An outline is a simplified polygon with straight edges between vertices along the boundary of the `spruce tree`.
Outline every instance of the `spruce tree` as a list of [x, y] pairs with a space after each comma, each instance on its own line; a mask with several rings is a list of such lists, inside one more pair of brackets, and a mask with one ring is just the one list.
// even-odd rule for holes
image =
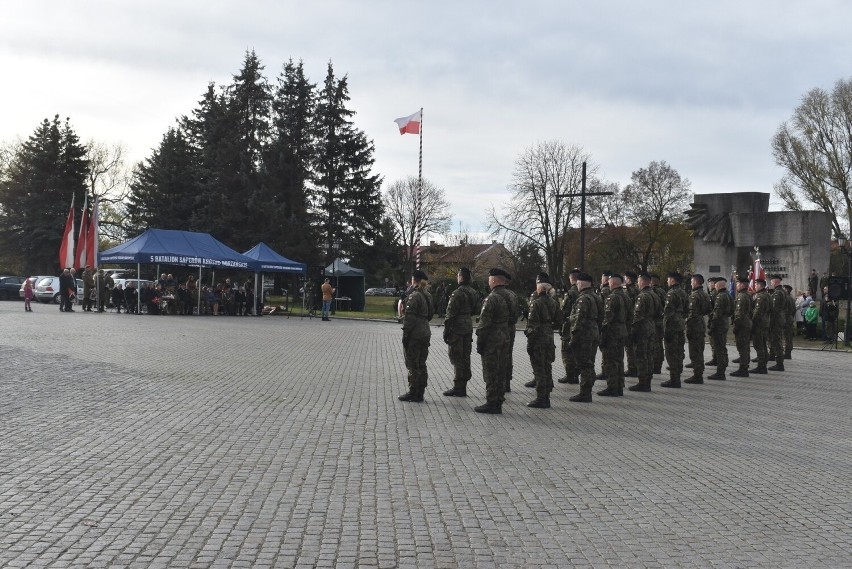
[[67, 216], [74, 195], [77, 207], [81, 207], [87, 190], [86, 186], [88, 166], [86, 151], [67, 119], [63, 124], [57, 114], [52, 121], [44, 120], [8, 164], [8, 170], [0, 186], [0, 242], [6, 251], [14, 251], [20, 256], [20, 263], [26, 274], [50, 274], [58, 269], [58, 253]]
[[[314, 189], [312, 204], [323, 228], [323, 246], [327, 248], [327, 262], [342, 251], [350, 251], [359, 243], [370, 242], [378, 230], [382, 217], [382, 204], [380, 192], [381, 176], [372, 174], [374, 145], [362, 131], [356, 128], [351, 119], [355, 113], [346, 107], [349, 97], [347, 76], [336, 80], [331, 62], [329, 62], [325, 82], [319, 94], [314, 123], [316, 142], [316, 155]], [[340, 250], [334, 250], [334, 242], [340, 242]]]

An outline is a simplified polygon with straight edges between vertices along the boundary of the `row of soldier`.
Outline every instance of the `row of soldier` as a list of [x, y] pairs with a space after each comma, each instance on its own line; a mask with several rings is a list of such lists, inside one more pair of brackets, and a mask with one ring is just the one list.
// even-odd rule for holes
[[[650, 392], [653, 374], [661, 374], [664, 360], [668, 363], [669, 378], [659, 386], [679, 389], [683, 383], [700, 384], [704, 382], [705, 333], [709, 336], [713, 358], [706, 365], [716, 366], [716, 371], [706, 379], [725, 380], [728, 363], [726, 340], [732, 319], [739, 358], [733, 360], [740, 368], [730, 375], [741, 377], [771, 371], [784, 371], [784, 359], [790, 357], [794, 306], [789, 287], [782, 287], [780, 277], [772, 277], [773, 292], [770, 298], [763, 280], [757, 279], [753, 298], [747, 279], [737, 279], [735, 300], [729, 295], [726, 278], [711, 279], [709, 292], [701, 275], [689, 276], [690, 291], [682, 289], [683, 276], [675, 272], [668, 274], [666, 290], [656, 275], [603, 273], [599, 289], [592, 288], [592, 276], [575, 269], [568, 275], [571, 286], [560, 303], [547, 274], [538, 274], [535, 291], [529, 301], [529, 317], [524, 331], [534, 379], [524, 385], [536, 389], [536, 398], [527, 405], [534, 408], [549, 408], [553, 385], [552, 365], [555, 359], [554, 331], [561, 335], [561, 354], [566, 373], [559, 383], [579, 384], [580, 392], [569, 399], [573, 402], [591, 402], [595, 379], [606, 379], [607, 387], [596, 394], [608, 397], [624, 396], [625, 377], [639, 378], [629, 391]], [[481, 355], [487, 402], [474, 410], [481, 413], [501, 414], [506, 392], [511, 392], [515, 330], [522, 309], [519, 299], [507, 286], [512, 276], [497, 267], [489, 272], [489, 294], [482, 303], [476, 335], [476, 352]], [[418, 270], [413, 275], [403, 318], [403, 343], [410, 390], [399, 397], [400, 401], [423, 402], [428, 379], [427, 360], [431, 334], [429, 323], [434, 311], [426, 274]], [[454, 386], [443, 394], [452, 397], [467, 397], [467, 383], [471, 378], [470, 358], [473, 341], [473, 320], [480, 296], [470, 285], [470, 270], [462, 267], [457, 276], [459, 285], [448, 298], [443, 335], [454, 370]], [[602, 375], [595, 376], [595, 357], [599, 348], [602, 354]], [[753, 343], [757, 356], [755, 369], [749, 370], [750, 347]], [[681, 380], [684, 368], [692, 368], [691, 377]], [[690, 363], [684, 366], [686, 345], [689, 349]], [[770, 352], [776, 365], [767, 368]]]

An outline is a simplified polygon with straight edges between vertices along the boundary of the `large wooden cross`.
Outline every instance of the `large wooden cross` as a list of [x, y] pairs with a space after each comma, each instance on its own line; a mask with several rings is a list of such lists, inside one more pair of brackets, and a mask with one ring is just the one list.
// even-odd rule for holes
[[585, 226], [586, 196], [598, 196], [613, 195], [613, 192], [586, 192], [586, 174], [587, 164], [583, 161], [582, 168], [582, 178], [581, 191], [577, 193], [556, 194], [558, 198], [573, 197], [581, 197], [580, 245], [579, 260], [579, 268], [584, 271], [585, 253]]

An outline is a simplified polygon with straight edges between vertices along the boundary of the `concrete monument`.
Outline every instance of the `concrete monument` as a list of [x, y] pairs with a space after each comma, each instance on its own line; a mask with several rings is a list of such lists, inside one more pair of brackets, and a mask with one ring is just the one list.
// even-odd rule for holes
[[769, 193], [745, 192], [741, 193], [696, 194], [687, 215], [687, 224], [694, 232], [694, 254], [695, 272], [706, 276], [723, 276], [730, 279], [732, 266], [740, 276], [747, 276], [758, 246], [762, 265], [767, 275], [780, 274], [785, 282], [795, 289], [805, 289], [811, 269], [815, 269], [819, 275], [828, 270], [831, 227], [829, 214], [816, 211], [789, 211], [769, 212]]

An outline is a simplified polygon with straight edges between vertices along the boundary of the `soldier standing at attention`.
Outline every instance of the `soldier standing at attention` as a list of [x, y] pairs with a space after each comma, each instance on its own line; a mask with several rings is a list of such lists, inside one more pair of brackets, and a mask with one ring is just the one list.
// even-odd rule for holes
[[579, 384], [579, 373], [575, 357], [569, 347], [570, 335], [570, 317], [573, 306], [580, 294], [577, 285], [577, 277], [581, 271], [575, 267], [569, 274], [569, 279], [570, 287], [564, 297], [561, 309], [563, 320], [561, 324], [560, 333], [561, 339], [560, 344], [562, 360], [566, 373], [565, 377], [558, 379], [559, 383]]
[[[509, 335], [509, 347], [505, 355], [505, 360], [502, 368], [502, 372], [505, 386], [504, 393], [511, 393], [511, 382], [513, 374], [513, 352], [516, 333], [516, 325], [521, 315], [520, 303], [516, 294], [507, 288], [507, 286], [498, 287], [496, 292], [504, 297], [509, 307], [509, 314], [507, 323], [507, 327]], [[506, 286], [511, 280], [511, 275], [504, 271], [506, 282]]]
[[601, 331], [600, 345], [602, 353], [602, 369], [607, 382], [607, 387], [596, 393], [600, 396], [612, 397], [623, 396], [624, 382], [624, 348], [627, 337], [628, 308], [629, 300], [622, 286], [623, 280], [620, 274], [612, 274], [609, 278], [611, 292], [604, 302], [604, 316]]
[[476, 334], [477, 338], [476, 349], [482, 360], [482, 372], [486, 387], [486, 404], [474, 408], [477, 413], [494, 414], [501, 414], [505, 387], [505, 376], [503, 370], [506, 360], [506, 354], [509, 348], [509, 334], [508, 323], [511, 309], [505, 296], [497, 291], [506, 287], [510, 275], [500, 268], [494, 268], [489, 271], [488, 285], [491, 291], [483, 302]]
[[749, 377], [750, 345], [752, 330], [752, 320], [753, 302], [748, 290], [749, 279], [745, 277], [737, 278], [736, 288], [737, 292], [734, 311], [733, 330], [739, 356], [738, 358], [739, 368], [730, 375], [737, 377]]
[[444, 326], [443, 339], [448, 346], [449, 358], [454, 370], [454, 381], [453, 388], [442, 394], [446, 396], [457, 397], [466, 397], [466, 386], [472, 375], [470, 364], [473, 331], [472, 322], [472, 314], [478, 302], [478, 293], [470, 286], [471, 276], [470, 270], [466, 267], [462, 267], [457, 274], [458, 287], [451, 293], [447, 306]]
[[712, 309], [715, 303], [717, 292], [716, 284], [718, 281], [718, 277], [710, 277], [707, 281], [708, 285], [707, 290], [711, 302], [710, 303], [711, 309], [707, 321], [707, 333], [708, 339], [711, 349], [711, 359], [704, 364], [707, 367], [717, 366], [715, 347], [716, 348], [710, 337], [712, 333], [711, 331], [712, 325], [713, 311]]
[[397, 398], [401, 401], [410, 402], [423, 402], [428, 378], [426, 362], [428, 357], [431, 333], [429, 322], [433, 316], [434, 311], [432, 298], [427, 289], [428, 285], [428, 277], [422, 270], [415, 270], [411, 279], [412, 289], [407, 299], [403, 321], [403, 336], [402, 340], [408, 376], [409, 391]]
[[712, 308], [711, 300], [708, 294], [703, 288], [704, 279], [702, 275], [694, 274], [691, 280], [692, 290], [689, 297], [689, 309], [686, 324], [686, 334], [689, 347], [690, 360], [694, 374], [683, 383], [696, 384], [703, 384], [705, 337], [706, 325], [703, 317], [710, 313]]
[[558, 302], [555, 298], [555, 292], [546, 273], [540, 273], [536, 280], [536, 290], [530, 303], [529, 312], [525, 334], [527, 338], [527, 349], [535, 379], [525, 385], [529, 387], [535, 387], [537, 397], [526, 406], [533, 408], [550, 408], [550, 394], [553, 389], [552, 364], [555, 359], [555, 345], [553, 335], [554, 327], [559, 325], [562, 320], [561, 309]]
[[756, 292], [754, 298], [752, 316], [752, 342], [757, 354], [757, 366], [753, 369], [749, 370], [749, 373], [767, 374], [768, 353], [766, 339], [768, 332], [770, 323], [771, 299], [768, 293], [765, 289], [766, 282], [763, 278], [754, 280]]
[[689, 298], [686, 292], [681, 288], [682, 276], [677, 271], [668, 274], [667, 280], [669, 287], [666, 297], [664, 312], [664, 330], [665, 354], [670, 374], [670, 380], [661, 383], [661, 387], [674, 388], [680, 388], [685, 354], [685, 322], [689, 309]]
[[786, 300], [787, 304], [786, 309], [785, 332], [784, 337], [784, 359], [791, 359], [791, 354], [793, 346], [793, 340], [795, 323], [796, 305], [796, 300], [792, 294], [792, 287], [789, 285], [783, 285], [786, 295]]
[[[635, 272], [631, 271], [626, 271], [624, 275], [626, 283], [626, 292], [630, 301], [629, 308], [633, 313], [635, 305], [639, 293], [639, 289], [636, 284], [637, 276]], [[635, 349], [634, 342], [629, 339], [626, 345], [627, 371], [625, 373], [625, 377], [635, 377], [638, 375], [635, 357]]]
[[709, 330], [711, 344], [714, 348], [715, 359], [717, 369], [715, 373], [707, 377], [711, 380], [726, 380], [725, 374], [728, 363], [728, 355], [726, 343], [729, 326], [729, 322], [734, 310], [734, 305], [727, 288], [727, 280], [723, 277], [718, 277], [715, 284], [716, 292], [711, 320], [712, 324]]
[[642, 273], [638, 278], [639, 293], [633, 310], [634, 314], [631, 332], [635, 354], [638, 378], [638, 382], [629, 388], [629, 391], [650, 392], [653, 372], [653, 360], [652, 343], [655, 338], [655, 316], [658, 309], [658, 299], [650, 286], [650, 276], [646, 273]]
[[783, 339], [785, 334], [787, 306], [787, 295], [781, 284], [782, 278], [778, 275], [771, 276], [771, 285], [773, 289], [771, 296], [771, 305], [769, 337], [771, 348], [776, 364], [768, 368], [771, 371], [785, 371], [784, 364], [784, 354]]
[[568, 399], [573, 402], [591, 402], [595, 378], [594, 364], [599, 340], [599, 319], [602, 319], [602, 310], [599, 306], [600, 297], [596, 295], [592, 287], [592, 277], [584, 272], [577, 276], [577, 286], [580, 294], [572, 309], [569, 347], [573, 352], [576, 359], [580, 374], [580, 393]]
[[661, 284], [659, 275], [651, 273], [651, 288], [658, 298], [658, 305], [660, 309], [655, 319], [655, 325], [656, 339], [654, 343], [654, 359], [653, 364], [654, 374], [662, 374], [662, 365], [664, 361], [664, 327], [663, 320], [664, 318], [663, 311], [666, 299], [666, 291]]

